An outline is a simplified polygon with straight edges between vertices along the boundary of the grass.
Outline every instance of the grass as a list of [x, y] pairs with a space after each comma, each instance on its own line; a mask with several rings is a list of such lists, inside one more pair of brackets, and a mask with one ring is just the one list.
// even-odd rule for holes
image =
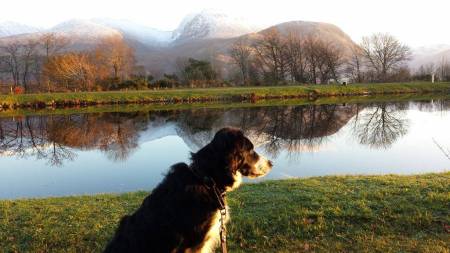
[[[445, 173], [407, 176], [354, 176], [326, 177], [272, 181], [255, 184], [246, 184], [228, 196], [232, 219], [228, 227], [230, 252], [434, 252], [449, 252], [450, 236], [450, 172]], [[100, 252], [111, 236], [120, 217], [135, 210], [147, 193], [142, 191], [117, 195], [111, 194], [38, 199], [8, 200], [0, 200], [0, 251], [7, 252]]]
[[30, 116], [41, 115], [64, 115], [90, 113], [126, 112], [151, 111], [186, 110], [197, 109], [220, 109], [243, 108], [259, 107], [280, 106], [322, 105], [329, 104], [362, 104], [373, 103], [417, 101], [444, 100], [450, 100], [450, 94], [436, 93], [419, 94], [415, 93], [408, 93], [410, 94], [391, 95], [357, 96], [322, 97], [312, 100], [303, 98], [291, 99], [277, 99], [237, 102], [223, 102], [219, 101], [213, 102], [182, 103], [168, 104], [131, 104], [109, 105], [99, 105], [83, 107], [71, 107], [55, 108], [49, 107], [40, 109], [28, 108], [18, 108], [14, 110], [0, 110], [0, 117]]
[[450, 93], [450, 83], [385, 83], [383, 84], [352, 84], [347, 86], [337, 85], [309, 85], [287, 86], [242, 87], [213, 88], [197, 89], [181, 89], [134, 91], [100, 92], [52, 93], [12, 95], [0, 95], [0, 105], [6, 108], [27, 107], [35, 107], [73, 105], [114, 104], [141, 103], [185, 103], [215, 101], [240, 101], [266, 99], [303, 98], [307, 97], [311, 98], [335, 96], [345, 96], [395, 94], [426, 93]]

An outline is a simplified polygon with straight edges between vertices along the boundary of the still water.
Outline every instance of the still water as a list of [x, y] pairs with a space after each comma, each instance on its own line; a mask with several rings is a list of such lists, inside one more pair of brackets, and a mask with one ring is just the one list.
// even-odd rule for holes
[[189, 152], [194, 152], [210, 141], [217, 130], [225, 126], [234, 126], [243, 129], [259, 151], [272, 159], [275, 165], [271, 173], [262, 180], [331, 175], [360, 174], [410, 174], [449, 171], [450, 161], [445, 155], [450, 150], [450, 100], [365, 104], [288, 106], [282, 107], [258, 107], [223, 109], [203, 109], [122, 113], [118, 112], [64, 115], [41, 115], [22, 117], [0, 118], [0, 199], [9, 199], [29, 197], [58, 196], [142, 190], [150, 190], [160, 181], [170, 165], [180, 161], [189, 162]]

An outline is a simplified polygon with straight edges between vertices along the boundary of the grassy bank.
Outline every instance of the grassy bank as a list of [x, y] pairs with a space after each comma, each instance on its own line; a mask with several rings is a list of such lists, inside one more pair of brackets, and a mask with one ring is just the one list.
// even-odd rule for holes
[[291, 86], [244, 87], [213, 88], [201, 89], [179, 89], [147, 91], [93, 92], [63, 93], [24, 94], [20, 95], [0, 95], [0, 103], [4, 108], [37, 107], [41, 108], [45, 107], [80, 106], [107, 104], [121, 104], [170, 103], [187, 103], [221, 101], [255, 101], [263, 99], [309, 98], [315, 99], [319, 97], [340, 96], [350, 96], [373, 95], [396, 94], [429, 93], [450, 93], [450, 83], [388, 83], [386, 84], [354, 84], [346, 86], [338, 85], [313, 85]]
[[[448, 252], [450, 240], [450, 173], [413, 176], [364, 176], [330, 177], [276, 181], [245, 185], [228, 197], [232, 212], [232, 220], [229, 226], [229, 242], [230, 252]], [[103, 195], [7, 201], [0, 201], [0, 252], [99, 252], [111, 236], [119, 218], [135, 209], [141, 202], [147, 193], [142, 192], [117, 195]]]
[[95, 113], [122, 112], [124, 113], [139, 112], [185, 110], [206, 109], [221, 109], [244, 108], [266, 107], [275, 106], [292, 106], [315, 105], [346, 104], [353, 104], [390, 103], [405, 102], [416, 101], [414, 102], [437, 100], [450, 100], [450, 94], [438, 93], [429, 93], [425, 94], [409, 93], [410, 94], [388, 95], [360, 96], [355, 96], [321, 97], [314, 100], [310, 100], [306, 98], [282, 99], [259, 100], [252, 102], [248, 101], [240, 102], [233, 102], [219, 101], [207, 102], [185, 103], [157, 104], [130, 104], [108, 105], [99, 105], [83, 107], [67, 107], [57, 108], [49, 107], [37, 109], [35, 108], [19, 108], [12, 110], [6, 110], [0, 111], [0, 118], [5, 117], [9, 117], [37, 115], [67, 115], [72, 114]]

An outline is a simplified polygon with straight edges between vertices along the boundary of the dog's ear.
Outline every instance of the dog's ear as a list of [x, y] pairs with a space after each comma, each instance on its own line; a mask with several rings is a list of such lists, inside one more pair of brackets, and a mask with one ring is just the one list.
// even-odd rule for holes
[[245, 143], [245, 138], [243, 133], [241, 130], [234, 128], [223, 128], [216, 133], [212, 141], [211, 142], [212, 147], [217, 151], [230, 152], [234, 150], [241, 149], [244, 147]]

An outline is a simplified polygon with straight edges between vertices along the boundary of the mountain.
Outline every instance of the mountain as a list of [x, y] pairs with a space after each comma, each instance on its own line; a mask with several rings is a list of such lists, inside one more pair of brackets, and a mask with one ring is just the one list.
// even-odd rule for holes
[[240, 36], [225, 38], [212, 38], [206, 37], [195, 39], [185, 40], [181, 43], [175, 43], [170, 47], [164, 50], [156, 51], [151, 54], [139, 56], [142, 63], [150, 69], [155, 76], [163, 75], [161, 73], [170, 73], [176, 71], [177, 64], [180, 59], [194, 58], [207, 60], [212, 62], [215, 67], [225, 76], [231, 74], [232, 69], [229, 51], [231, 47], [239, 38], [243, 38], [251, 44], [270, 30], [274, 29], [278, 30], [281, 34], [286, 34], [289, 32], [295, 33], [301, 36], [305, 36], [313, 34], [325, 40], [334, 42], [338, 46], [344, 49], [344, 55], [349, 55], [351, 46], [355, 45], [349, 36], [336, 26], [326, 23], [298, 21], [284, 23], [268, 28], [256, 33], [251, 33]]
[[199, 13], [191, 14], [184, 18], [176, 30], [172, 34], [173, 41], [178, 42], [183, 42], [193, 40], [213, 38], [228, 38], [235, 37], [257, 31], [259, 29], [249, 24], [243, 19], [229, 16], [223, 13], [205, 10]]
[[14, 22], [8, 21], [4, 21], [6, 22], [0, 22], [0, 38], [4, 37], [17, 35], [22, 34], [33, 33], [38, 32], [41, 30], [38, 28], [34, 27]]
[[121, 33], [117, 30], [89, 20], [84, 20], [74, 19], [59, 24], [45, 32], [53, 32], [62, 36], [65, 36], [73, 38], [88, 39], [96, 39], [111, 36], [121, 36]]
[[149, 46], [167, 46], [172, 40], [172, 31], [163, 31], [140, 24], [132, 21], [127, 20], [109, 19], [103, 18], [101, 19], [92, 19], [91, 21], [108, 27], [114, 29], [118, 30], [124, 37], [137, 41]]
[[290, 33], [304, 37], [312, 35], [316, 36], [325, 41], [333, 42], [337, 45], [341, 45], [345, 49], [349, 49], [351, 45], [354, 45], [354, 43], [350, 36], [345, 33], [338, 27], [332, 24], [320, 22], [296, 21], [290, 21], [273, 26], [259, 32], [259, 34], [264, 34], [268, 32], [273, 29], [276, 29], [279, 33], [283, 35], [287, 35]]
[[0, 40], [25, 40], [31, 38], [36, 38], [43, 33], [52, 32], [70, 39], [71, 44], [70, 49], [75, 50], [88, 49], [94, 46], [105, 37], [120, 36], [134, 48], [138, 64], [143, 65], [148, 68], [153, 75], [158, 78], [164, 73], [172, 73], [176, 71], [180, 61], [189, 58], [193, 58], [211, 61], [215, 68], [220, 71], [223, 76], [228, 76], [233, 70], [229, 53], [231, 46], [240, 38], [244, 38], [251, 44], [271, 29], [277, 29], [281, 34], [294, 33], [303, 36], [313, 34], [325, 40], [331, 41], [347, 51], [354, 44], [350, 37], [337, 27], [331, 24], [315, 22], [297, 21], [283, 23], [260, 31], [240, 18], [235, 18], [215, 11], [203, 11], [186, 16], [175, 31], [162, 31], [126, 20], [108, 19], [94, 19], [86, 20], [74, 19], [59, 24], [49, 29], [31, 33], [12, 36]]
[[438, 65], [443, 61], [450, 61], [450, 45], [442, 44], [438, 44], [440, 45], [436, 45], [425, 47], [421, 47], [413, 49], [413, 54], [412, 59], [409, 63], [410, 68], [414, 69], [418, 69], [422, 65], [424, 66], [429, 64], [433, 64]]

